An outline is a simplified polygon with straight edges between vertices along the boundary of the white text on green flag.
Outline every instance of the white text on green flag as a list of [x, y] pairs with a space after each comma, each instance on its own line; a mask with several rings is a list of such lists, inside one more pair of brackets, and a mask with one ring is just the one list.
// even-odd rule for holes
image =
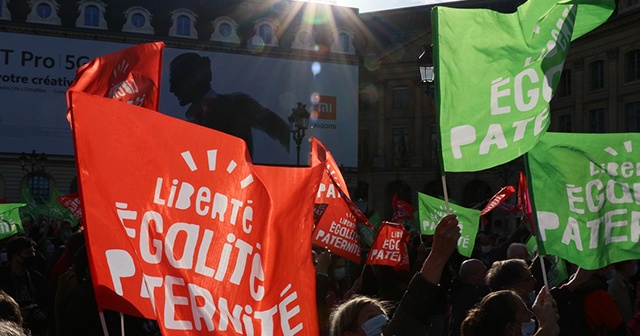
[[432, 13], [433, 20], [437, 103], [438, 109], [444, 171], [480, 171], [513, 160], [531, 149], [549, 127], [549, 103], [560, 78], [570, 42], [606, 21], [615, 6], [613, 0], [529, 0], [518, 7], [515, 13], [501, 13], [486, 9], [462, 9], [436, 6]]
[[[458, 240], [457, 248], [459, 253], [465, 256], [470, 257], [474, 247], [479, 224], [480, 212], [479, 210], [465, 208], [454, 204], [449, 203], [451, 213], [457, 215], [461, 232], [461, 236]], [[435, 228], [441, 219], [447, 215], [444, 201], [418, 192], [420, 230], [422, 234], [431, 235], [435, 234]]]
[[553, 254], [587, 269], [597, 269], [615, 262], [640, 258], [640, 161], [636, 151], [640, 150], [640, 134], [635, 133], [621, 134], [597, 134], [547, 133], [528, 154], [528, 164], [531, 183], [532, 202], [540, 236], [538, 241], [544, 245], [546, 253]]

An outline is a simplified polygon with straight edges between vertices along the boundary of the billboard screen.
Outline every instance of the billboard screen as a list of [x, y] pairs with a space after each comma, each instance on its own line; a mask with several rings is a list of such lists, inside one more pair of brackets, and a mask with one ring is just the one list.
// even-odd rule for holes
[[[239, 54], [170, 48], [164, 51], [160, 103], [160, 112], [182, 120], [202, 118], [203, 109], [213, 116], [212, 111], [220, 111], [226, 117], [205, 121], [229, 123], [232, 119], [244, 122], [255, 117], [257, 110], [281, 125], [288, 124], [288, 117], [299, 102], [307, 105], [311, 118], [300, 152], [300, 163], [308, 163], [309, 143], [306, 139], [312, 136], [320, 139], [332, 153], [338, 164], [353, 167], [357, 166], [357, 135], [358, 69], [357, 65], [267, 57], [250, 54]], [[78, 67], [96, 57], [129, 47], [130, 44], [8, 33], [0, 33], [0, 145], [0, 152], [15, 153], [34, 151], [58, 155], [73, 155], [72, 135], [66, 119], [66, 90], [73, 80]], [[253, 148], [253, 159], [255, 163], [290, 165], [296, 164], [296, 145], [291, 138], [287, 147], [265, 127], [258, 124], [251, 128], [249, 137]], [[207, 66], [210, 71], [187, 72], [180, 74], [180, 61], [192, 67], [197, 59]], [[208, 83], [203, 100], [198, 88]]]

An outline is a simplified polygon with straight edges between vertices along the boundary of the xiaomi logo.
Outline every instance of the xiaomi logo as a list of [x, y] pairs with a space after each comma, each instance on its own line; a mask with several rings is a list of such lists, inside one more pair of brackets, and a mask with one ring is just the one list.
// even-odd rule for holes
[[337, 98], [334, 96], [320, 96], [318, 104], [313, 105], [313, 110], [311, 113], [312, 120], [313, 119], [336, 120], [337, 104]]

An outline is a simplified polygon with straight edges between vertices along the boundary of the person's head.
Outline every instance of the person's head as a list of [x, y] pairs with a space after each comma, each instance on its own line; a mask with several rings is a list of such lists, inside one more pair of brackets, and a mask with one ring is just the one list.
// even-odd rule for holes
[[490, 251], [492, 248], [491, 241], [487, 235], [483, 233], [478, 233], [476, 239], [476, 246], [480, 249], [482, 253], [486, 253]]
[[481, 285], [485, 283], [485, 278], [487, 271], [485, 264], [481, 261], [477, 259], [468, 259], [463, 262], [460, 267], [459, 272], [460, 279], [465, 282], [472, 285]]
[[387, 320], [387, 303], [376, 299], [364, 296], [357, 296], [335, 308], [330, 317], [330, 336], [359, 336], [380, 335], [382, 326]]
[[526, 306], [523, 300], [514, 292], [510, 290], [499, 290], [501, 291], [492, 292], [485, 296], [473, 309], [469, 311], [461, 326], [461, 336], [503, 336], [521, 335], [522, 324], [531, 321], [533, 314]]
[[35, 243], [30, 238], [23, 236], [16, 236], [9, 241], [7, 245], [7, 253], [10, 265], [13, 267], [17, 266], [27, 268], [32, 266], [36, 256], [35, 249]]
[[20, 309], [18, 305], [15, 300], [4, 291], [0, 289], [0, 320], [6, 320], [14, 322], [21, 325], [23, 320], [21, 314]]
[[638, 271], [638, 260], [628, 260], [626, 261], [618, 262], [614, 264], [614, 266], [616, 273], [628, 280], [630, 278], [635, 275]]
[[507, 250], [507, 258], [510, 259], [521, 259], [527, 261], [531, 260], [530, 259], [530, 255], [528, 249], [526, 245], [521, 243], [514, 243], [510, 244]]
[[178, 99], [180, 105], [184, 106], [194, 101], [200, 97], [210, 89], [210, 83], [212, 78], [211, 67], [211, 63], [209, 58], [205, 56], [201, 56], [195, 53], [183, 53], [174, 58], [170, 64], [170, 90]]
[[525, 300], [529, 300], [529, 294], [535, 290], [536, 282], [535, 278], [532, 275], [525, 261], [520, 259], [508, 259], [494, 262], [488, 271], [486, 277], [487, 284], [492, 291], [504, 290], [509, 289], [515, 291], [519, 296]]
[[329, 275], [332, 279], [337, 281], [341, 281], [345, 279], [347, 274], [345, 266], [345, 259], [339, 256], [333, 254], [332, 258], [331, 263], [329, 267]]
[[27, 335], [22, 327], [18, 324], [12, 321], [0, 320], [0, 335], [5, 336], [25, 336]]

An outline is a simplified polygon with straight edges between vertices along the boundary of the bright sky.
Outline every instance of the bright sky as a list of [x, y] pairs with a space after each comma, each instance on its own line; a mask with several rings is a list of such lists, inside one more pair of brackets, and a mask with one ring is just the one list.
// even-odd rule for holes
[[441, 1], [425, 0], [335, 0], [336, 5], [349, 7], [358, 8], [360, 13], [392, 9], [396, 8], [418, 6]]

